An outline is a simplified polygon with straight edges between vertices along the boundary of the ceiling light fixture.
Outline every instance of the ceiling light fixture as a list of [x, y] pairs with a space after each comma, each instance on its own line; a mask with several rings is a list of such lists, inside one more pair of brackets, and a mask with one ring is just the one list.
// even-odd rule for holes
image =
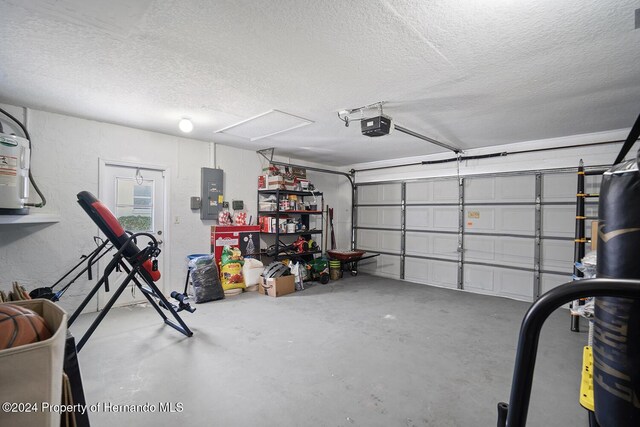
[[192, 121], [188, 118], [182, 118], [179, 123], [179, 128], [182, 132], [186, 133], [190, 133], [193, 129], [194, 127]]

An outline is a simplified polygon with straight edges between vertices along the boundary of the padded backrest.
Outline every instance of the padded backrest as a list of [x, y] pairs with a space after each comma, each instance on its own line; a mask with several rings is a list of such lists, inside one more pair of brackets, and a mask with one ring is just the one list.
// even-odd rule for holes
[[[87, 191], [83, 191], [77, 194], [78, 202], [100, 229], [111, 243], [119, 250], [126, 245], [123, 254], [129, 260], [141, 251], [132, 240], [127, 243], [128, 235], [108, 207], [99, 200], [91, 193]], [[143, 277], [149, 281], [156, 281], [160, 279], [161, 275], [159, 271], [153, 271], [151, 260], [145, 260], [140, 271]]]

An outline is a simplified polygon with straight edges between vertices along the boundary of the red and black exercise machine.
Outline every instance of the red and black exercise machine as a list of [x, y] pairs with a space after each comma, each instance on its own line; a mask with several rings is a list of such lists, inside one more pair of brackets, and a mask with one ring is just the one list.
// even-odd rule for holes
[[593, 393], [593, 399], [588, 410], [589, 427], [640, 427], [640, 261], [640, 162], [640, 149], [634, 160], [622, 161], [640, 136], [640, 114], [611, 169], [604, 173], [600, 190], [597, 256], [597, 278], [567, 283], [553, 289], [541, 296], [528, 310], [521, 325], [509, 403], [498, 403], [498, 427], [524, 427], [526, 423], [540, 331], [547, 317], [560, 306], [581, 298], [595, 297], [594, 332], [592, 370], [587, 388]]
[[[101, 277], [70, 318], [68, 323], [70, 327], [90, 301], [103, 285], [109, 292], [109, 276], [115, 271], [123, 270], [127, 275], [114, 292], [110, 299], [79, 341], [76, 347], [79, 352], [128, 285], [133, 282], [160, 316], [165, 323], [190, 338], [194, 334], [177, 313], [183, 310], [191, 312], [196, 311], [180, 296], [184, 296], [173, 291], [172, 296], [180, 302], [178, 306], [171, 304], [159, 289], [155, 283], [161, 276], [157, 263], [157, 258], [161, 251], [157, 240], [152, 234], [144, 232], [130, 233], [126, 232], [111, 211], [89, 191], [83, 191], [77, 194], [78, 203], [95, 223], [117, 251], [106, 267]], [[149, 239], [149, 243], [141, 250], [136, 243], [139, 237], [145, 237]], [[162, 309], [167, 310], [172, 318], [166, 316]], [[106, 242], [101, 247], [106, 247]]]

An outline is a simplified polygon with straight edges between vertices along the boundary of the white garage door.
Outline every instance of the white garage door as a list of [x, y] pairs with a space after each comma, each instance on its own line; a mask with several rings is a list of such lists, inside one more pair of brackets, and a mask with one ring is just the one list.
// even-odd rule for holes
[[[552, 288], [572, 279], [575, 225], [576, 173], [530, 173], [462, 178], [462, 193], [456, 177], [388, 183], [358, 184], [356, 208], [356, 248], [383, 254], [361, 266], [361, 271], [422, 283], [520, 299], [531, 300]], [[586, 176], [585, 193], [598, 193], [601, 176]], [[587, 200], [585, 211], [587, 218], [597, 218], [597, 198]], [[586, 237], [590, 237], [590, 219], [586, 223]]]
[[363, 272], [393, 278], [401, 278], [401, 248], [402, 244], [401, 225], [402, 184], [398, 183], [393, 184], [365, 185], [358, 186], [357, 197], [357, 208], [356, 212], [357, 224], [355, 236], [357, 248], [375, 253], [380, 253], [381, 256], [364, 261], [357, 267]]

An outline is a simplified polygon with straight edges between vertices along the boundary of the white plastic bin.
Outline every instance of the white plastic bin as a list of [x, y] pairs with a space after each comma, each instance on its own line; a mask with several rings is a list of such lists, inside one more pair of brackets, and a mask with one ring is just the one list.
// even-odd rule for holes
[[[46, 427], [56, 427], [60, 425], [60, 413], [52, 411], [43, 411], [43, 402], [52, 405], [59, 405], [61, 401], [63, 367], [67, 326], [67, 313], [57, 305], [48, 300], [39, 299], [24, 301], [16, 301], [8, 303], [31, 309], [43, 317], [53, 336], [49, 339], [13, 348], [0, 350], [0, 404], [7, 402], [18, 404], [16, 409], [23, 409], [21, 412], [10, 412], [0, 409], [0, 426], [25, 427], [39, 426]], [[37, 406], [37, 412], [23, 412], [26, 409], [33, 408], [32, 404]]]

